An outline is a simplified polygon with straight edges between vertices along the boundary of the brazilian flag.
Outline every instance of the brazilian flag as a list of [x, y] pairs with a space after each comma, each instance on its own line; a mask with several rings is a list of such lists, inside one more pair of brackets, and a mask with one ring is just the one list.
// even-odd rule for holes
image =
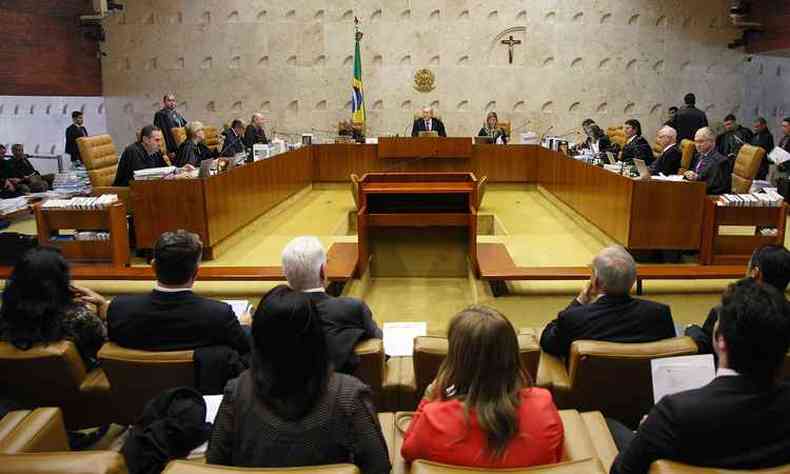
[[355, 40], [355, 47], [354, 74], [352, 81], [352, 86], [353, 90], [352, 97], [352, 123], [361, 125], [364, 127], [366, 120], [361, 65], [360, 40], [362, 34], [357, 34]]

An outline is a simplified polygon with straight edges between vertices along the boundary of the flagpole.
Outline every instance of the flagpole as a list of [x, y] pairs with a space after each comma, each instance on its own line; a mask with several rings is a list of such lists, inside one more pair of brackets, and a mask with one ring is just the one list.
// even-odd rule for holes
[[351, 124], [360, 127], [360, 135], [364, 136], [366, 132], [366, 114], [364, 96], [364, 90], [362, 78], [360, 42], [363, 37], [363, 33], [359, 28], [359, 20], [355, 15], [354, 21], [355, 56], [354, 59], [354, 74], [352, 82], [353, 93], [352, 98], [352, 117]]

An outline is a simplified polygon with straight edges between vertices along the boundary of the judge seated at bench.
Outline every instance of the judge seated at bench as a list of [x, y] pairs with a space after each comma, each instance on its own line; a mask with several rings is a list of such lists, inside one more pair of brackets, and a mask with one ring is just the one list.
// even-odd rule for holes
[[186, 128], [187, 139], [179, 146], [173, 165], [175, 166], [182, 167], [189, 164], [195, 167], [199, 167], [201, 162], [205, 160], [217, 158], [220, 152], [210, 149], [205, 143], [204, 125], [198, 121], [193, 121], [188, 124]]
[[222, 149], [221, 156], [226, 157], [232, 157], [240, 153], [245, 153], [245, 145], [243, 139], [244, 127], [242, 121], [235, 118], [231, 123], [231, 127], [223, 133], [225, 137]]
[[419, 118], [414, 121], [412, 131], [412, 137], [418, 137], [421, 132], [436, 132], [441, 137], [445, 137], [447, 136], [444, 125], [441, 120], [433, 116], [434, 112], [432, 107], [424, 107], [422, 111], [422, 118]]
[[[42, 176], [31, 163], [26, 155], [22, 144], [14, 144], [12, 147], [12, 157], [9, 159], [2, 159], [0, 162], [0, 180], [2, 180], [5, 192], [9, 197], [16, 195], [29, 193], [44, 192], [50, 188], [55, 175], [48, 175]], [[5, 154], [5, 147], [2, 150], [3, 157]]]
[[675, 129], [670, 126], [666, 125], [657, 132], [656, 142], [662, 147], [662, 153], [650, 167], [650, 173], [653, 175], [661, 174], [669, 176], [670, 175], [677, 175], [681, 164], [682, 154], [677, 145], [677, 133]]
[[260, 113], [254, 113], [251, 118], [251, 122], [247, 127], [245, 131], [243, 140], [246, 148], [252, 148], [256, 144], [268, 144], [269, 142], [263, 127], [264, 123], [264, 116]]
[[491, 139], [491, 143], [498, 144], [507, 144], [508, 140], [508, 136], [503, 128], [499, 126], [497, 113], [492, 111], [487, 114], [486, 121], [484, 125], [478, 133], [478, 137], [487, 137]]
[[577, 151], [582, 150], [588, 150], [594, 154], [608, 152], [612, 150], [612, 146], [611, 141], [604, 131], [595, 123], [591, 123], [586, 126], [583, 126], [587, 139], [576, 147]]
[[650, 145], [642, 135], [642, 130], [641, 123], [635, 119], [625, 121], [623, 130], [627, 140], [622, 150], [620, 160], [627, 164], [632, 164], [636, 158], [644, 161], [649, 167], [654, 159], [652, 149]]
[[163, 136], [161, 130], [157, 127], [153, 125], [147, 125], [140, 131], [140, 140], [126, 147], [119, 161], [113, 186], [129, 186], [130, 181], [134, 179], [134, 171], [151, 168], [168, 166], [162, 154], [162, 147]]
[[715, 149], [716, 134], [708, 127], [704, 127], [696, 132], [694, 140], [697, 153], [692, 161], [690, 169], [683, 176], [690, 181], [702, 181], [706, 183], [706, 192], [710, 195], [718, 195], [730, 192], [731, 188], [731, 172], [729, 160]]

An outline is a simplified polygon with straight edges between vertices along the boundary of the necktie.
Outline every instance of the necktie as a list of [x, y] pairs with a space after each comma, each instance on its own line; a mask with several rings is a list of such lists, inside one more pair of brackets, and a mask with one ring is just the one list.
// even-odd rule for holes
[[697, 164], [695, 171], [696, 174], [700, 174], [700, 171], [704, 162], [706, 156], [702, 156]]
[[431, 122], [430, 120], [426, 120], [425, 123], [426, 129], [427, 131], [431, 131]]

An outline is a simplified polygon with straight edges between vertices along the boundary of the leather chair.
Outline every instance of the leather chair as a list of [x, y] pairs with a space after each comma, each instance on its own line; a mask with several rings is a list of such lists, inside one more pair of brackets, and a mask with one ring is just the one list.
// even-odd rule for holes
[[179, 351], [157, 352], [128, 349], [109, 342], [104, 344], [97, 355], [110, 382], [112, 403], [114, 407], [113, 421], [125, 425], [134, 424], [142, 413], [145, 404], [165, 390], [181, 386], [195, 387], [195, 368], [193, 359], [194, 351]]
[[[427, 336], [421, 336], [414, 339], [414, 354], [413, 359], [417, 398], [421, 399], [427, 386], [434, 380], [442, 363], [446, 357], [449, 349], [449, 343], [447, 337]], [[534, 333], [521, 332], [518, 337], [521, 358], [528, 373], [535, 380], [538, 370], [538, 365], [540, 354], [540, 348]]]
[[376, 407], [382, 407], [383, 382], [385, 370], [385, 357], [383, 343], [382, 339], [368, 339], [357, 344], [354, 349], [355, 353], [359, 358], [359, 363], [353, 375], [370, 387], [373, 394], [374, 403]]
[[100, 135], [80, 138], [76, 140], [80, 155], [87, 171], [94, 195], [107, 194], [116, 194], [126, 204], [127, 210], [130, 210], [130, 203], [129, 188], [113, 186], [119, 161], [119, 157], [110, 134]]
[[351, 191], [356, 210], [360, 209], [359, 208], [359, 201], [360, 183], [360, 179], [358, 175], [352, 173], [350, 176], [351, 187]]
[[187, 138], [186, 127], [177, 127], [171, 129], [171, 132], [176, 144], [176, 146], [180, 146]]
[[607, 135], [612, 143], [617, 144], [622, 148], [626, 143], [626, 139], [624, 131], [623, 126], [619, 126], [617, 127], [608, 127], [606, 131]]
[[0, 420], [0, 454], [10, 454], [44, 452], [68, 451], [70, 449], [61, 410], [58, 408], [48, 407], [46, 408], [38, 408], [31, 411], [23, 410], [10, 412]]
[[416, 382], [414, 369], [414, 365], [412, 357], [390, 357], [385, 363], [381, 400], [381, 404], [377, 407], [379, 411], [387, 412], [392, 411], [410, 411], [416, 409], [418, 399], [416, 396]]
[[753, 181], [765, 156], [765, 150], [761, 147], [744, 144], [741, 147], [735, 161], [732, 174], [732, 192], [738, 194], [745, 194], [749, 192]]
[[189, 461], [180, 461], [171, 461], [162, 472], [164, 474], [195, 474], [250, 473], [291, 474], [359, 474], [359, 470], [354, 464], [341, 464], [297, 467], [285, 468], [245, 468], [205, 464]]
[[748, 473], [757, 474], [786, 474], [790, 472], [790, 464], [771, 468], [744, 470], [735, 470], [692, 466], [677, 462], [665, 460], [660, 460], [652, 463], [650, 467], [649, 474], [737, 474], [741, 473], [744, 474]]
[[[601, 411], [605, 416], [615, 418], [633, 429], [654, 404], [650, 359], [696, 354], [697, 346], [690, 337], [677, 337], [649, 343], [616, 343], [586, 340], [574, 341], [571, 347], [567, 370], [563, 361], [546, 353], [542, 352], [538, 374], [538, 385], [550, 387], [559, 408], [575, 408], [581, 411]], [[616, 380], [617, 388], [612, 390], [612, 384]]]
[[512, 125], [510, 121], [499, 121], [498, 124], [499, 128], [500, 128], [504, 131], [506, 136], [509, 138], [511, 137], [512, 127]]
[[102, 369], [87, 371], [74, 344], [66, 340], [46, 345], [37, 345], [26, 351], [19, 350], [9, 343], [0, 341], [0, 391], [8, 398], [33, 406], [61, 407], [66, 425], [71, 430], [100, 426], [110, 422], [110, 387], [108, 379]]
[[422, 460], [418, 460], [412, 463], [410, 474], [461, 474], [484, 473], [518, 474], [522, 473], [529, 474], [605, 474], [605, 472], [597, 459], [591, 458], [583, 460], [567, 462], [557, 464], [538, 466], [527, 468], [499, 469], [477, 468], [458, 466], [454, 466]]
[[212, 150], [219, 151], [220, 139], [220, 133], [216, 127], [204, 127], [205, 144], [208, 148]]
[[483, 176], [478, 180], [477, 189], [477, 207], [478, 211], [482, 206], [482, 202], [486, 191], [487, 180], [487, 176]]
[[80, 452], [61, 452], [20, 454], [10, 455], [0, 455], [0, 474], [128, 474], [124, 458], [120, 453], [109, 451], [84, 451]]
[[689, 170], [691, 166], [692, 161], [695, 154], [696, 150], [695, 144], [693, 140], [683, 139], [680, 145], [681, 155], [682, 153], [681, 161], [681, 165], [678, 173], [682, 174]]

